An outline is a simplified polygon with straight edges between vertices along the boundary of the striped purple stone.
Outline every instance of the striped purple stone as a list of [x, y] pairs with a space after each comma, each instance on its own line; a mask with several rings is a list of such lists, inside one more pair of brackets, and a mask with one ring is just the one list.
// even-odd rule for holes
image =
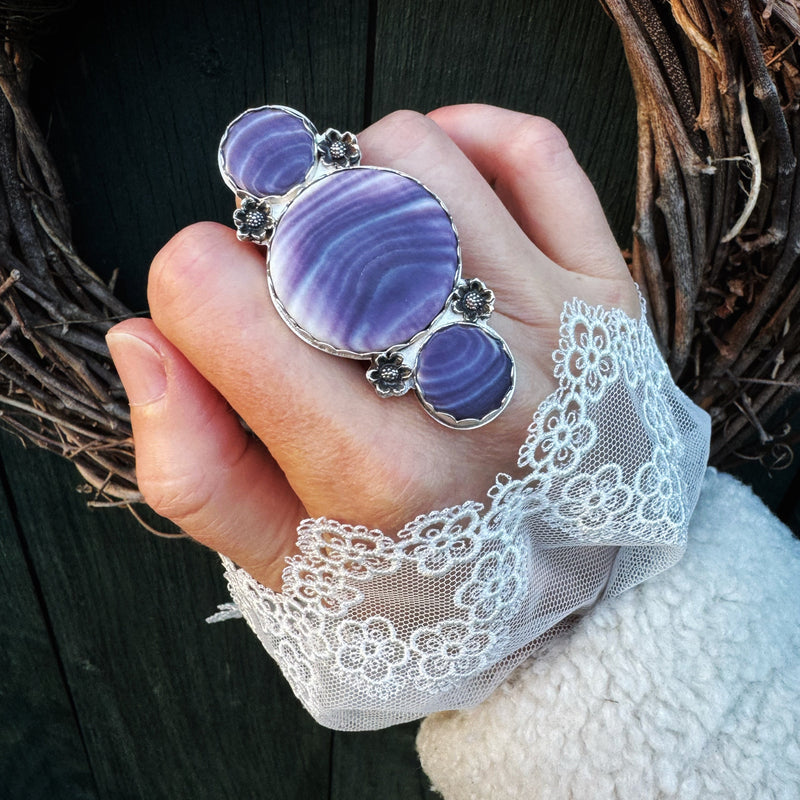
[[271, 195], [280, 196], [302, 182], [315, 161], [316, 144], [309, 123], [299, 116], [277, 107], [263, 107], [246, 111], [229, 125], [220, 146], [220, 162], [222, 171], [237, 188], [259, 198]]
[[421, 348], [418, 356], [416, 376], [417, 390], [425, 402], [432, 406], [436, 412], [448, 414], [458, 421], [481, 420], [500, 411], [513, 384], [513, 363], [501, 339], [476, 325], [457, 323], [436, 330]]
[[295, 199], [278, 222], [270, 247], [269, 269], [273, 290], [288, 314], [312, 338], [343, 351], [367, 356], [407, 342], [430, 324], [444, 308], [460, 272], [458, 245], [452, 222], [439, 200], [416, 180], [389, 170], [363, 167], [338, 171], [312, 184]]

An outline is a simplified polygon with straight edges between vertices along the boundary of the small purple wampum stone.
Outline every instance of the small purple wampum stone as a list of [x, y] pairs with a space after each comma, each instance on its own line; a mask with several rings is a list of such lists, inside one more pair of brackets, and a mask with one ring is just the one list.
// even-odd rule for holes
[[259, 198], [271, 195], [282, 195], [302, 182], [315, 160], [315, 139], [300, 118], [281, 109], [267, 107], [246, 112], [229, 126], [221, 148], [225, 171], [238, 188]]
[[499, 339], [477, 326], [468, 324], [453, 324], [435, 331], [421, 349], [418, 357], [416, 378], [419, 391], [427, 402], [437, 411], [449, 414], [457, 420], [481, 419], [501, 408], [505, 397], [512, 385], [512, 362]]
[[391, 171], [367, 168], [352, 168], [336, 172], [310, 185], [289, 207], [277, 224], [270, 248], [269, 270], [274, 292], [295, 322], [315, 338], [338, 349], [361, 354], [373, 354], [404, 343], [426, 328], [444, 308], [459, 273], [458, 244], [451, 220], [439, 201], [416, 180]]

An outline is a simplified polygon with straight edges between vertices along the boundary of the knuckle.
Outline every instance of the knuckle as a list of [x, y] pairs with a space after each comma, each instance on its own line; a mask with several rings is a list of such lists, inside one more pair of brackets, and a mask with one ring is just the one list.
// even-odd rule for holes
[[537, 169], [544, 169], [548, 171], [560, 170], [577, 166], [568, 141], [561, 129], [554, 122], [542, 117], [527, 117], [511, 136], [508, 146], [516, 163], [534, 164]]
[[210, 498], [207, 490], [203, 485], [191, 481], [185, 476], [168, 477], [137, 470], [137, 477], [139, 489], [148, 505], [158, 514], [170, 520], [181, 527], [188, 527], [192, 520], [202, 518], [205, 509], [209, 506]]
[[396, 133], [403, 132], [412, 132], [416, 131], [423, 132], [428, 129], [430, 121], [422, 114], [410, 109], [399, 109], [385, 116], [380, 123], [382, 127], [386, 127], [387, 131]]
[[163, 307], [178, 304], [191, 293], [191, 288], [202, 284], [204, 272], [209, 268], [208, 256], [213, 247], [213, 239], [218, 238], [218, 226], [212, 223], [196, 223], [180, 231], [161, 249], [152, 262], [148, 278], [148, 297], [150, 305], [154, 312]]
[[395, 157], [403, 158], [428, 145], [442, 135], [441, 130], [432, 119], [416, 111], [404, 109], [390, 113], [375, 125], [380, 128], [380, 134], [386, 142], [391, 142]]

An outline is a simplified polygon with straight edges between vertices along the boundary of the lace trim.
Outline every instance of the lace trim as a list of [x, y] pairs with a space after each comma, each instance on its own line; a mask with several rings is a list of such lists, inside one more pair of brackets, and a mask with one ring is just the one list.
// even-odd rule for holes
[[226, 576], [234, 603], [280, 666], [298, 697], [321, 724], [347, 730], [375, 728], [413, 719], [436, 710], [466, 707], [480, 702], [524, 658], [602, 597], [617, 594], [677, 562], [685, 548], [687, 523], [697, 499], [708, 452], [710, 419], [675, 387], [644, 318], [635, 321], [618, 309], [607, 310], [573, 299], [562, 311], [559, 347], [553, 355], [559, 388], [540, 404], [519, 454], [522, 478], [498, 475], [486, 506], [475, 501], [416, 517], [392, 539], [378, 531], [325, 519], [305, 520], [297, 530], [300, 555], [287, 559], [281, 595], [270, 591], [225, 557]]

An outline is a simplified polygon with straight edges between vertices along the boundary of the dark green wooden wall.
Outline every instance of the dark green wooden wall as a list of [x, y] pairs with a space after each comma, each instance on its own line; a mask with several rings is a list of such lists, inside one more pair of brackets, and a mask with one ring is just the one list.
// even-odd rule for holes
[[[398, 107], [427, 110], [438, 105], [471, 101], [490, 102], [548, 116], [562, 127], [596, 186], [621, 244], [630, 242], [636, 148], [634, 99], [617, 32], [595, 0], [567, 4], [563, 0], [418, 2], [315, 0], [178, 0], [107, 2], [79, 2], [40, 45], [33, 87], [36, 109], [66, 183], [79, 251], [106, 278], [119, 269], [118, 292], [130, 307], [144, 312], [146, 271], [153, 254], [179, 228], [198, 219], [230, 220], [231, 198], [216, 173], [216, 145], [227, 122], [245, 108], [267, 102], [296, 106], [318, 124], [354, 130]], [[217, 558], [191, 542], [154, 539], [121, 510], [87, 510], [78, 475], [70, 465], [1, 434], [0, 447], [0, 798], [171, 798], [275, 798], [421, 798], [431, 796], [414, 754], [415, 724], [367, 734], [335, 734], [314, 724], [288, 690], [277, 671], [242, 621], [207, 626], [202, 620], [227, 598]]]

